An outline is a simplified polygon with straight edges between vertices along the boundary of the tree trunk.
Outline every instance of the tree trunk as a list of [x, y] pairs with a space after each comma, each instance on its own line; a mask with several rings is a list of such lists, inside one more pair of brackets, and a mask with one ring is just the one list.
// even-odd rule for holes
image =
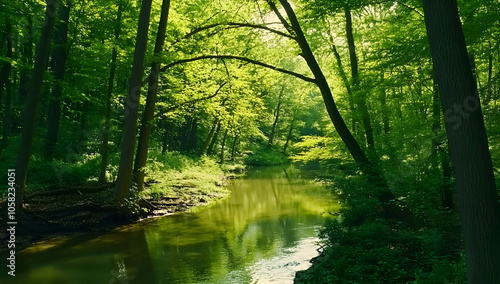
[[146, 51], [149, 26], [149, 22], [152, 3], [152, 0], [143, 0], [141, 6], [135, 46], [133, 65], [130, 80], [129, 91], [126, 99], [124, 103], [125, 111], [125, 117], [122, 142], [120, 164], [115, 189], [115, 195], [118, 201], [122, 202], [130, 196], [130, 190], [132, 183], [132, 170], [134, 159], [134, 154], [136, 138], [138, 110], [141, 89], [145, 55]]
[[231, 154], [231, 161], [234, 161], [236, 149], [236, 147], [238, 139], [239, 136], [237, 135], [238, 136], [234, 137], [232, 145]]
[[55, 16], [57, 4], [57, 0], [47, 0], [45, 15], [45, 21], [43, 25], [41, 37], [37, 48], [34, 68], [32, 74], [29, 88], [27, 105], [25, 111], [25, 118], [16, 163], [16, 212], [17, 216], [22, 216], [23, 212], [23, 197], [32, 148], [33, 141], [36, 123], [36, 119], [37, 109], [40, 102], [42, 84], [50, 49], [50, 44], [55, 20]]
[[353, 34], [351, 13], [349, 8], [346, 4], [345, 8], [346, 28], [346, 36], [348, 44], [351, 66], [351, 74], [352, 86], [354, 90], [354, 98], [357, 103], [359, 109], [361, 113], [361, 117], [363, 125], [365, 131], [366, 141], [369, 149], [373, 152], [374, 150], [374, 140], [370, 117], [366, 103], [367, 103], [367, 99], [365, 91], [359, 90], [359, 86], [360, 78], [359, 80], [358, 62], [355, 47], [354, 39]]
[[207, 156], [213, 155], [212, 154], [213, 150], [217, 140], [219, 132], [220, 132], [221, 127], [221, 123], [219, 122], [216, 129], [209, 146], [207, 150]]
[[460, 215], [467, 257], [468, 283], [500, 283], [500, 218], [500, 209], [486, 133], [478, 93], [477, 86], [472, 73], [458, 11], [456, 0], [423, 0], [423, 5], [427, 30], [436, 77], [439, 87], [443, 113], [458, 194]]
[[228, 131], [227, 129], [224, 133], [223, 138], [221, 144], [220, 160], [220, 164], [223, 164], [224, 162], [224, 153], [226, 140], [227, 138]]
[[160, 54], [162, 51], [165, 40], [167, 23], [170, 4], [170, 0], [163, 0], [162, 4], [160, 20], [155, 45], [153, 61], [148, 83], [148, 91], [146, 103], [142, 118], [142, 122], [137, 150], [137, 152], [134, 169], [138, 190], [143, 192], [144, 188], [144, 179], [145, 175], [142, 168], [146, 165], [151, 132], [153, 124], [155, 106], [158, 90], [158, 81], [160, 70]]
[[269, 134], [268, 146], [272, 146], [275, 134], [276, 126], [279, 119], [279, 116], [281, 108], [281, 93], [279, 99], [278, 104], [275, 111], [275, 119], [273, 123], [270, 135]]
[[[395, 197], [389, 189], [386, 180], [377, 164], [372, 163], [365, 154], [347, 127], [343, 119], [338, 110], [327, 81], [318, 64], [309, 46], [298, 21], [294, 12], [289, 3], [285, 0], [280, 1], [290, 20], [292, 29], [295, 33], [295, 38], [302, 52], [302, 54], [315, 78], [316, 83], [322, 95], [328, 113], [334, 126], [360, 170], [366, 175], [368, 182], [374, 186], [378, 191], [376, 196], [379, 201], [384, 212], [387, 216], [396, 218], [411, 222], [411, 216], [404, 210], [392, 203]], [[276, 13], [277, 9], [271, 0], [268, 2]]]
[[291, 141], [292, 136], [293, 128], [294, 130], [295, 117], [295, 113], [294, 111], [292, 120], [290, 124], [290, 128], [287, 136], [286, 141], [283, 148], [283, 154], [287, 155], [286, 154], [286, 152], [290, 139]]
[[339, 74], [343, 82], [347, 92], [348, 98], [349, 110], [350, 108], [352, 118], [351, 119], [352, 128], [351, 131], [356, 134], [356, 126], [357, 120], [356, 118], [357, 116], [354, 105], [354, 97], [350, 84], [348, 80], [342, 64], [341, 58], [334, 43], [333, 42], [333, 37], [332, 40], [332, 49], [334, 53], [336, 60], [337, 64], [337, 68], [339, 72]]
[[65, 69], [67, 58], [67, 37], [70, 11], [71, 7], [71, 0], [67, 0], [60, 3], [59, 16], [59, 24], [56, 30], [57, 30], [54, 40], [53, 52], [53, 56], [55, 60], [54, 77], [54, 85], [52, 89], [52, 96], [49, 104], [48, 117], [48, 124], [45, 148], [45, 156], [50, 158], [54, 156], [57, 143], [61, 114], [61, 107], [62, 85], [64, 78]]
[[117, 56], [117, 47], [118, 41], [121, 31], [122, 4], [123, 2], [119, 1], [115, 29], [113, 46], [110, 67], [110, 71], [108, 81], [108, 86], [106, 100], [105, 120], [104, 125], [102, 129], [103, 138], [101, 146], [101, 165], [99, 178], [98, 183], [106, 183], [106, 169], [108, 162], [108, 147], [110, 131], [111, 121], [111, 104], [113, 91], [115, 72], [116, 74]]
[[213, 123], [212, 127], [208, 135], [198, 153], [199, 156], [202, 156], [205, 152], [214, 134], [216, 128], [217, 128], [219, 122], [220, 121], [216, 118]]
[[[0, 105], [1, 101], [4, 87], [5, 86], [6, 103], [4, 113], [3, 129], [2, 142], [2, 149], [7, 145], [8, 135], [8, 129], [10, 126], [11, 100], [11, 96], [10, 75], [12, 67], [11, 62], [5, 62], [0, 71]], [[7, 43], [6, 46], [7, 47], [6, 56], [8, 59], [12, 58], [12, 26], [9, 20], [6, 24], [6, 34], [5, 38]]]

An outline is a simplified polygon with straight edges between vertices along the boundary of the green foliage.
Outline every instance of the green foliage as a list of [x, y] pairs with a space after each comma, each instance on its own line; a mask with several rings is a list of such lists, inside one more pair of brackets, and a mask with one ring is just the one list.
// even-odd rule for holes
[[247, 165], [256, 166], [265, 166], [280, 165], [285, 164], [289, 162], [286, 156], [282, 152], [282, 150], [276, 147], [265, 145], [261, 145], [263, 146], [258, 147], [255, 151], [249, 154], [245, 162]]

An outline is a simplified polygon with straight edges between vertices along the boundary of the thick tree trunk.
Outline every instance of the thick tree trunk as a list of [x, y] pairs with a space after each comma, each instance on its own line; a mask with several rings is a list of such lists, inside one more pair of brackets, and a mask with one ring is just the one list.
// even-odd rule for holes
[[132, 71], [130, 79], [129, 91], [126, 99], [124, 103], [125, 111], [125, 118], [121, 151], [121, 156], [118, 174], [115, 189], [115, 195], [118, 201], [122, 202], [130, 196], [130, 190], [132, 183], [132, 170], [134, 159], [134, 154], [136, 138], [137, 126], [138, 108], [142, 83], [142, 79], [149, 27], [149, 22], [152, 3], [152, 0], [142, 0], [141, 9], [139, 19]]
[[101, 146], [101, 165], [99, 178], [98, 183], [106, 183], [106, 169], [108, 162], [108, 147], [110, 131], [111, 121], [111, 105], [113, 90], [114, 82], [114, 78], [116, 73], [117, 57], [117, 45], [121, 30], [122, 5], [120, 0], [118, 7], [115, 30], [113, 47], [112, 52], [110, 67], [110, 71], [108, 79], [108, 84], [106, 100], [105, 120], [104, 125], [102, 129], [103, 140]]
[[456, 0], [423, 0], [423, 5], [427, 30], [436, 77], [439, 87], [445, 124], [458, 194], [459, 208], [466, 249], [468, 277], [469, 283], [500, 283], [500, 209], [486, 133], [476, 84], [472, 73], [458, 11]]
[[32, 148], [33, 141], [36, 123], [36, 117], [37, 111], [41, 98], [41, 91], [43, 79], [50, 49], [50, 45], [55, 19], [57, 0], [47, 0], [47, 4], [45, 14], [45, 21], [43, 25], [41, 37], [37, 48], [34, 68], [32, 74], [29, 88], [27, 105], [25, 111], [25, 118], [16, 163], [16, 214], [19, 216], [23, 214], [23, 197]]
[[53, 56], [55, 60], [54, 77], [55, 80], [49, 105], [48, 116], [48, 124], [45, 148], [45, 156], [50, 158], [54, 156], [57, 143], [61, 114], [62, 83], [63, 83], [67, 58], [67, 37], [70, 11], [71, 7], [71, 0], [67, 0], [60, 3], [59, 16], [59, 22], [54, 40], [53, 52]]
[[138, 190], [140, 191], [144, 190], [144, 181], [145, 175], [142, 169], [146, 164], [149, 146], [151, 132], [153, 124], [155, 106], [158, 90], [158, 81], [160, 70], [160, 66], [159, 57], [165, 41], [168, 16], [170, 4], [170, 0], [163, 0], [162, 4], [160, 20], [155, 44], [154, 57], [148, 83], [148, 91], [146, 103], [142, 118], [142, 122], [137, 150], [137, 152], [134, 169]]

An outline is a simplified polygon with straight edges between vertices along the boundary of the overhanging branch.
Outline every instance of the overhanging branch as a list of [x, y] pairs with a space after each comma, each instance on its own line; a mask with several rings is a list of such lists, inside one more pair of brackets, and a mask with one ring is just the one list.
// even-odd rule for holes
[[178, 65], [190, 62], [207, 59], [231, 59], [243, 61], [270, 69], [293, 76], [308, 82], [315, 83], [316, 85], [316, 80], [314, 79], [298, 73], [274, 66], [255, 60], [244, 57], [239, 56], [227, 55], [204, 55], [197, 57], [179, 60], [175, 62], [170, 63], [164, 66], [160, 70], [160, 72], [163, 72], [169, 68]]

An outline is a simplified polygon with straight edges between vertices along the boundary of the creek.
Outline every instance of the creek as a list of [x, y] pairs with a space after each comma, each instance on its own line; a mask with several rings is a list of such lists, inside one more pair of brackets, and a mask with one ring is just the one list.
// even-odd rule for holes
[[[250, 170], [244, 177], [228, 181], [227, 188], [231, 190], [231, 196], [208, 206], [197, 208], [190, 212], [148, 220], [100, 234], [87, 234], [71, 238], [61, 238], [37, 244], [17, 253], [16, 277], [10, 277], [7, 283], [65, 284], [70, 283], [98, 284], [103, 283], [254, 283], [292, 283], [295, 272], [309, 267], [309, 260], [317, 255], [319, 229], [325, 220], [326, 212], [334, 212], [339, 205], [323, 186], [301, 177], [302, 172], [292, 167], [271, 167]], [[5, 279], [6, 275], [1, 275], [0, 279]]]

